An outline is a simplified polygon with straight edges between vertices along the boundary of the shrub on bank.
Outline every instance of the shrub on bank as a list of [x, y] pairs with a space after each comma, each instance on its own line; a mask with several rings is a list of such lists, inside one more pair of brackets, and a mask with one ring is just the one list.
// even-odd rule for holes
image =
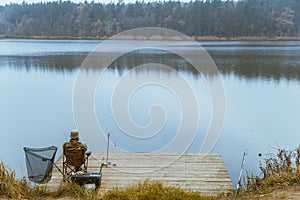
[[265, 156], [260, 164], [260, 170], [262, 174], [262, 177], [247, 176], [246, 190], [255, 191], [265, 192], [269, 192], [272, 190], [289, 186], [296, 185], [300, 184], [300, 146], [295, 149], [296, 150], [277, 149], [274, 153], [270, 153]]

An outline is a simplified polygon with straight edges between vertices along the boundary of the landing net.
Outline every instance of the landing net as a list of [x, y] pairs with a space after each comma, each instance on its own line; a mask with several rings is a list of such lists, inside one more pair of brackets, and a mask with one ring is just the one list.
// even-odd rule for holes
[[24, 147], [26, 162], [27, 172], [29, 180], [39, 184], [46, 183], [51, 180], [52, 174], [52, 170], [54, 162], [55, 155], [58, 147], [52, 146], [49, 147], [41, 148], [34, 148]]

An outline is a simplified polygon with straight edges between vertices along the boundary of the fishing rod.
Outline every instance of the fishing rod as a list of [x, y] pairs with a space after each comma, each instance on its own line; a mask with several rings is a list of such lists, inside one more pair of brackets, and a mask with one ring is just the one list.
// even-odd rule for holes
[[105, 163], [107, 167], [108, 164], [109, 149], [110, 137], [110, 131], [112, 120], [112, 116], [110, 116], [109, 124], [107, 136], [107, 143], [106, 158], [106, 162]]
[[108, 164], [108, 157], [109, 149], [110, 135], [110, 129], [108, 129], [107, 143], [107, 147], [106, 156], [106, 162], [104, 163]]
[[245, 164], [246, 157], [248, 156], [248, 151], [250, 140], [252, 134], [252, 130], [251, 129], [248, 137], [248, 140], [246, 148], [243, 154], [242, 162], [240, 170], [240, 172], [239, 176], [238, 181], [235, 192], [234, 199], [235, 200], [237, 199], [237, 195], [240, 187], [241, 185], [241, 179], [242, 177]]
[[245, 160], [247, 158], [245, 157], [249, 154], [245, 151], [244, 151], [243, 156], [242, 163], [241, 165], [239, 177], [235, 192], [234, 199], [235, 200], [237, 199], [237, 194], [239, 190], [239, 188], [241, 184], [241, 180], [243, 172]]

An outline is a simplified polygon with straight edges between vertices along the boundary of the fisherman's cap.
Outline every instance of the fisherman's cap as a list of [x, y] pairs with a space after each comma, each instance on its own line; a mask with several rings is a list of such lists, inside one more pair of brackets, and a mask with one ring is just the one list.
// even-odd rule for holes
[[77, 129], [73, 129], [73, 131], [72, 129], [70, 135], [71, 139], [78, 139], [79, 137], [79, 133]]

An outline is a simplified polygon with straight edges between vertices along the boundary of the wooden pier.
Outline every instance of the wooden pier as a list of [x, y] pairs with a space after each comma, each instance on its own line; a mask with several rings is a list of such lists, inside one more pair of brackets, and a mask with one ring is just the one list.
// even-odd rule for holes
[[[101, 190], [108, 190], [114, 187], [123, 188], [139, 182], [142, 182], [147, 179], [151, 181], [160, 181], [167, 185], [179, 187], [185, 190], [192, 191], [196, 191], [205, 194], [216, 194], [233, 191], [233, 186], [221, 157], [222, 156], [211, 154], [206, 155], [185, 153], [186, 154], [153, 152], [149, 153], [113, 152], [115, 153], [109, 153], [108, 166], [102, 168], [102, 175]], [[88, 168], [88, 172], [99, 172], [101, 163], [106, 162], [106, 153], [92, 153], [89, 159]], [[62, 176], [56, 168], [53, 168], [53, 175], [52, 179], [48, 184], [49, 187], [54, 188], [59, 186], [62, 180]], [[62, 169], [62, 157], [61, 155], [57, 161], [58, 168]]]

